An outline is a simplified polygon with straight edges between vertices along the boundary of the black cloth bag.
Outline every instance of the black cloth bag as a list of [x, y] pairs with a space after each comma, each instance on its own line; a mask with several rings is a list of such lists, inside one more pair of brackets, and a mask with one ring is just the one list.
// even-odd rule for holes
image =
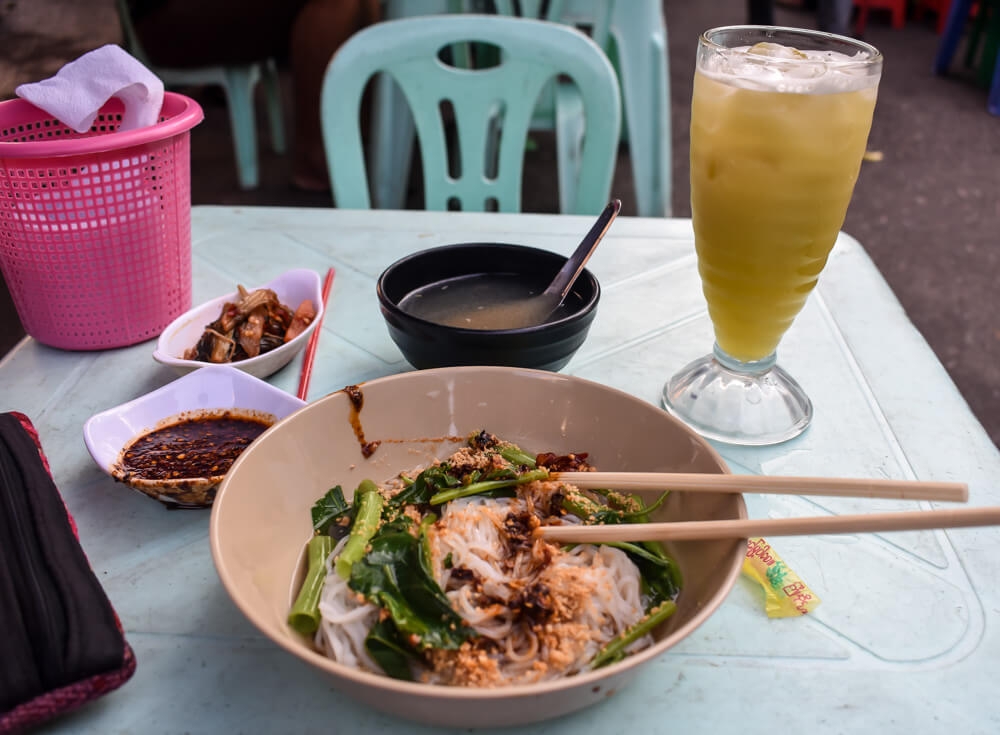
[[0, 629], [3, 641], [0, 659], [0, 732], [18, 729], [72, 708], [123, 683], [134, 670], [134, 657], [124, 638], [115, 613], [80, 546], [71, 517], [49, 473], [34, 430], [27, 418], [16, 413], [0, 413]]

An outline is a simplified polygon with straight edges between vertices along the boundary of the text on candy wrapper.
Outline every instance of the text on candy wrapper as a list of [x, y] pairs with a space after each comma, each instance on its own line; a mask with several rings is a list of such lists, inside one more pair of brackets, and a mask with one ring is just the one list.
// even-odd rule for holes
[[748, 545], [747, 558], [758, 558], [769, 566], [775, 562], [775, 558], [771, 553], [771, 547], [761, 539], [749, 540]]
[[803, 615], [809, 612], [807, 604], [810, 600], [814, 599], [803, 582], [797, 581], [782, 588], [782, 590], [792, 601], [795, 606]]

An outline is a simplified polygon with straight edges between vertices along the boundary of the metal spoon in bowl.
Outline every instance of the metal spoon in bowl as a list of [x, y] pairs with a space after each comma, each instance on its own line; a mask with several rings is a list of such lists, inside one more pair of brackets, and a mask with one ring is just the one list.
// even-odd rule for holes
[[518, 321], [524, 326], [531, 326], [543, 323], [562, 303], [599, 243], [620, 211], [621, 203], [617, 198], [608, 204], [592, 227], [546, 289], [539, 295], [531, 298], [518, 306]]

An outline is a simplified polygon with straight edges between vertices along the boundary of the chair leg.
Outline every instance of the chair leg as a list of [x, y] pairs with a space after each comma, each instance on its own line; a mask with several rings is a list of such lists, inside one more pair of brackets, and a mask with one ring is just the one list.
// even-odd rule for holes
[[979, 3], [975, 16], [969, 24], [966, 47], [966, 52], [964, 62], [964, 66], [971, 69], [975, 66], [977, 57], [980, 50], [980, 44], [983, 38], [987, 23], [988, 9], [985, 4]]
[[998, 54], [994, 68], [991, 89], [988, 99], [988, 109], [991, 114], [996, 115], [1000, 115], [1000, 54]]
[[226, 68], [226, 88], [240, 188], [245, 189], [253, 189], [259, 185], [259, 176], [255, 119], [253, 105], [253, 90], [259, 77], [259, 68], [256, 65]]
[[[582, 99], [574, 84], [566, 82], [557, 82], [555, 88], [555, 117], [559, 202], [561, 213], [592, 214], [590, 212], [576, 210], [578, 188], [587, 187], [588, 183], [579, 181], [584, 130], [584, 113]], [[606, 198], [601, 195], [598, 199]]]
[[860, 2], [854, 3], [859, 6], [858, 14], [855, 26], [855, 34], [858, 36], [863, 36], [866, 27], [869, 10], [869, 5], [868, 0], [860, 0]]
[[[637, 7], [630, 3], [616, 3], [616, 15], [612, 24], [621, 67], [620, 77], [633, 173], [639, 216], [671, 216], [671, 131], [669, 109], [669, 82], [665, 30], [661, 6], [657, 3], [647, 3], [647, 14], [635, 12]], [[626, 43], [624, 39], [647, 38], [644, 43]]]
[[[370, 127], [372, 137], [369, 169], [372, 194], [372, 206], [378, 208], [403, 209], [405, 202], [415, 136], [415, 127], [408, 103], [396, 84], [384, 73], [376, 78]], [[454, 0], [385, 0], [382, 19], [390, 20], [417, 15], [426, 15], [463, 12], [462, 5]]]
[[985, 88], [989, 88], [993, 77], [992, 73], [995, 61], [1000, 50], [1000, 1], [988, 4], [983, 3], [980, 7], [980, 12], [987, 11], [983, 14], [989, 16], [985, 18], [985, 36], [978, 74], [979, 83]]
[[287, 138], [286, 138], [282, 103], [277, 66], [274, 59], [269, 58], [263, 64], [262, 79], [266, 96], [273, 151], [279, 154], [284, 154], [287, 150]]
[[939, 36], [944, 32], [947, 22], [948, 12], [952, 3], [952, 0], [947, 0], [938, 6], [937, 11], [936, 32]]
[[386, 74], [381, 74], [376, 82], [371, 125], [372, 129], [371, 164], [372, 200], [375, 208], [386, 209], [400, 209], [404, 208], [415, 134], [414, 122], [405, 98], [396, 84]]
[[934, 64], [934, 72], [938, 74], [946, 74], [964, 31], [965, 24], [971, 9], [972, 0], [953, 0], [950, 7], [944, 32]]
[[906, 0], [896, 0], [892, 8], [892, 20], [891, 24], [894, 29], [899, 29], [903, 28], [905, 24], [906, 4]]

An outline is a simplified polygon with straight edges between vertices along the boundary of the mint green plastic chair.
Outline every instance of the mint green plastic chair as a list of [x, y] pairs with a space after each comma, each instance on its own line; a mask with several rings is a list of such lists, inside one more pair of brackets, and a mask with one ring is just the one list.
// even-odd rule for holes
[[[421, 150], [426, 209], [436, 210], [459, 209], [469, 211], [520, 212], [524, 147], [535, 104], [548, 81], [566, 76], [578, 87], [586, 127], [580, 149], [580, 177], [571, 212], [596, 215], [608, 202], [621, 124], [618, 83], [611, 63], [593, 40], [571, 27], [542, 21], [489, 15], [437, 15], [382, 22], [356, 33], [338, 50], [327, 69], [321, 93], [321, 122], [335, 204], [342, 208], [368, 209], [371, 203], [360, 129], [360, 103], [365, 86], [375, 74], [386, 73], [397, 83], [412, 113]], [[460, 48], [465, 43], [492, 44], [500, 48], [500, 64], [486, 69], [459, 68], [441, 60], [442, 49]], [[450, 161], [442, 108], [450, 104], [457, 134], [457, 161]], [[503, 130], [498, 143], [490, 131]]]
[[151, 64], [136, 34], [126, 0], [116, 0], [119, 18], [126, 49], [161, 79], [166, 86], [209, 85], [222, 87], [227, 98], [239, 184], [242, 189], [255, 189], [259, 184], [259, 170], [254, 102], [254, 89], [259, 81], [263, 81], [265, 91], [272, 143], [275, 152], [281, 154], [287, 149], [276, 61], [269, 58], [247, 65], [212, 66], [179, 69], [155, 66]]
[[[641, 216], [667, 216], [671, 215], [672, 174], [667, 33], [661, 0], [529, 0], [494, 0], [495, 11], [501, 15], [542, 19], [588, 29], [589, 35], [608, 55], [616, 69], [621, 89], [623, 110], [622, 139], [629, 142], [637, 213]], [[406, 177], [412, 146], [413, 124], [400, 111], [401, 103], [392, 86], [380, 82], [375, 91], [375, 110], [372, 135], [373, 195], [377, 204], [389, 208], [399, 207], [404, 198]], [[532, 129], [555, 129], [561, 211], [568, 211], [579, 175], [576, 165], [580, 131], [579, 99], [568, 85], [552, 83], [542, 92], [532, 123]], [[473, 0], [386, 0], [384, 7], [389, 19], [448, 12], [465, 12], [484, 3]]]
[[[667, 40], [662, 0], [550, 0], [543, 6], [541, 0], [520, 0], [518, 7], [523, 17], [543, 17], [550, 21], [591, 28], [590, 36], [609, 56], [616, 68], [621, 87], [624, 112], [623, 138], [629, 142], [637, 211], [640, 216], [669, 216], [671, 212], [671, 132]], [[558, 158], [561, 166], [560, 180], [572, 181], [575, 173], [570, 169], [562, 170], [572, 161], [574, 96], [556, 85], [549, 108], [542, 106], [537, 112], [534, 126], [554, 128], [557, 132]], [[499, 14], [515, 14], [513, 0], [495, 0]]]

